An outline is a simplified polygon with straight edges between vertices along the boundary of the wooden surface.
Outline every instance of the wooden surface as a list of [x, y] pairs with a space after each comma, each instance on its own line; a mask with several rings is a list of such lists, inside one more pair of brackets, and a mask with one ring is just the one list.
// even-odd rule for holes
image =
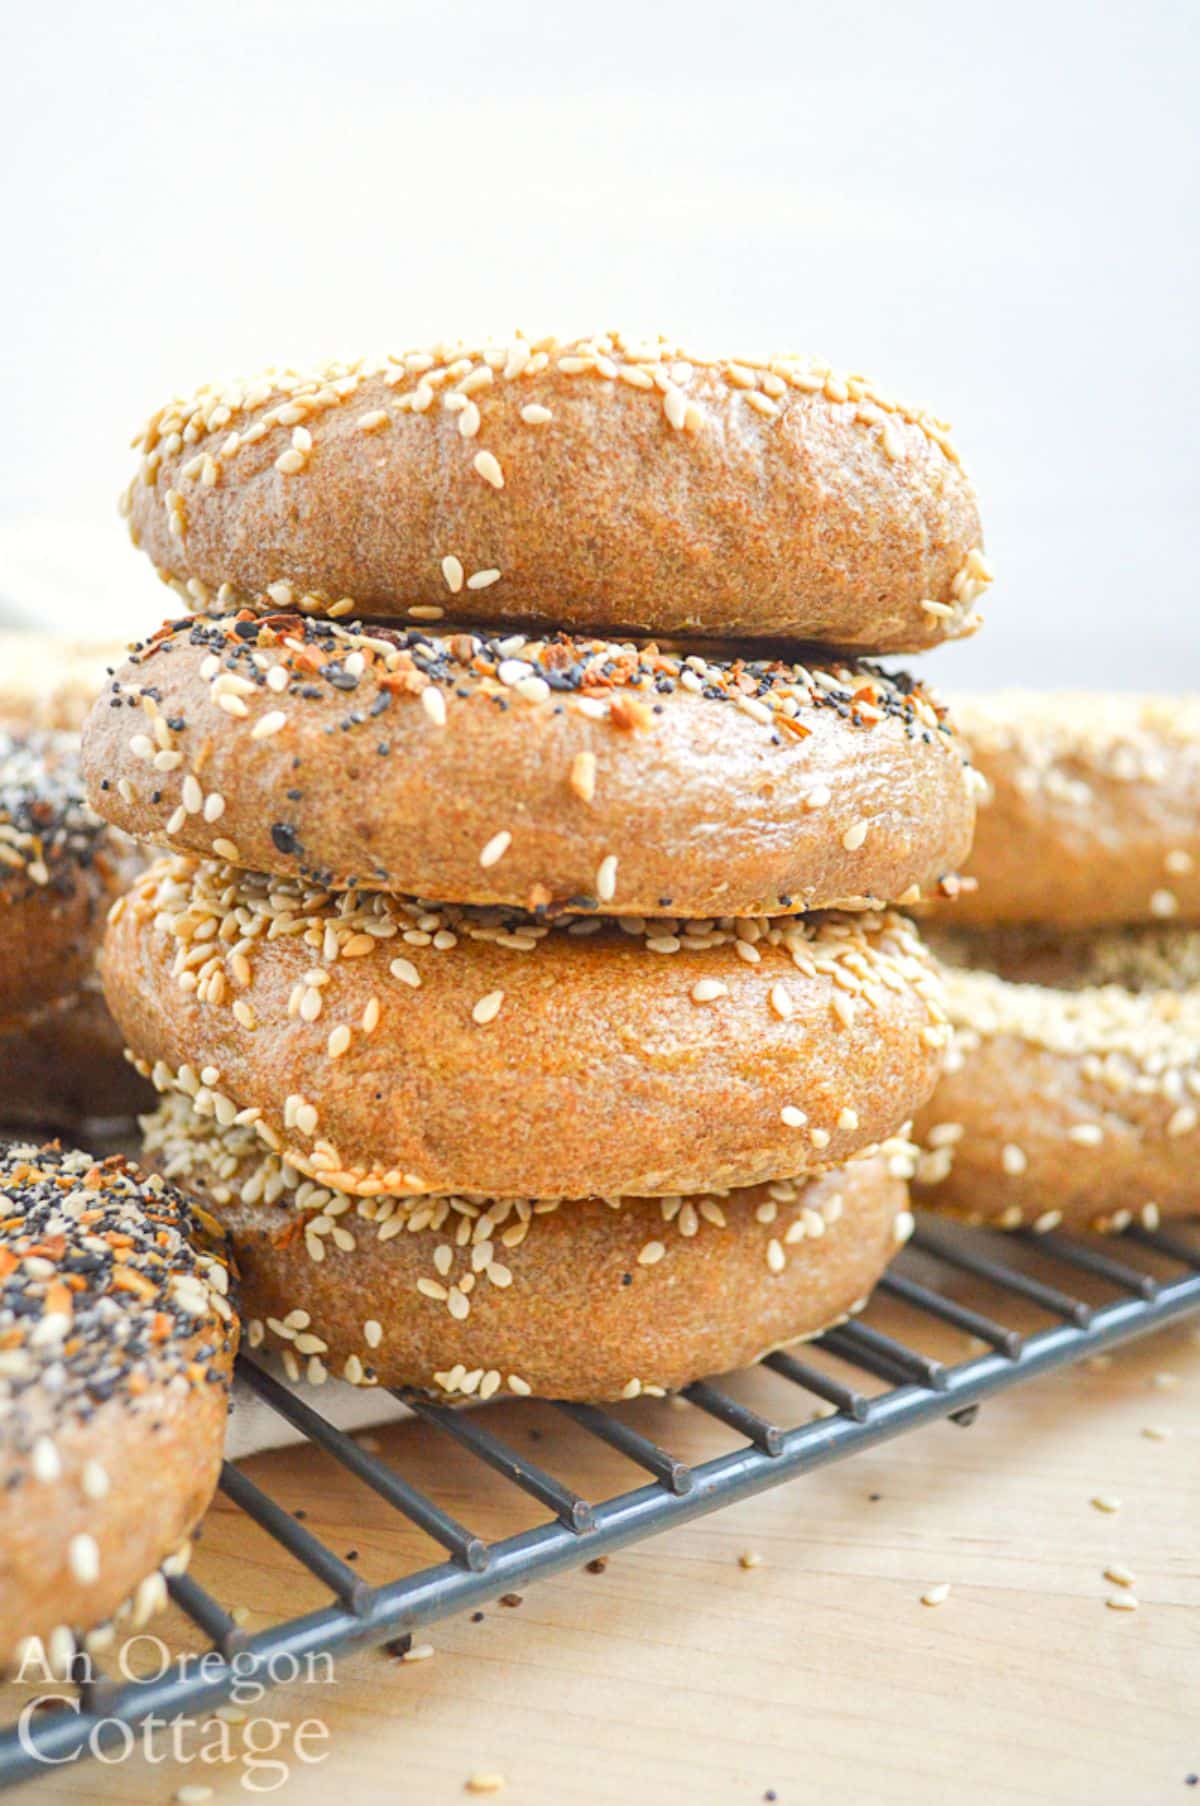
[[[178, 1788], [211, 1786], [216, 1801], [253, 1797], [237, 1752], [251, 1721], [321, 1719], [330, 1732], [324, 1762], [292, 1768], [278, 1795], [299, 1806], [340, 1795], [357, 1806], [433, 1806], [469, 1799], [471, 1777], [504, 1777], [499, 1799], [517, 1806], [670, 1802], [859, 1802], [1120, 1803], [1200, 1801], [1186, 1778], [1200, 1772], [1200, 1329], [1183, 1324], [1116, 1352], [1110, 1363], [1053, 1374], [988, 1403], [969, 1431], [943, 1422], [610, 1558], [605, 1568], [534, 1585], [523, 1599], [417, 1633], [436, 1653], [415, 1663], [376, 1650], [340, 1659], [333, 1684], [292, 1685], [246, 1706], [248, 1724], [223, 1727], [235, 1754], [223, 1765], [129, 1760], [59, 1772], [19, 1795], [36, 1801], [170, 1801]], [[431, 1546], [315, 1450], [256, 1456], [248, 1471], [374, 1580], [431, 1560]], [[246, 1609], [251, 1630], [327, 1597], [223, 1500], [212, 1511], [195, 1569], [225, 1603]], [[459, 1448], [409, 1422], [377, 1436], [404, 1473], [489, 1537], [513, 1532], [540, 1514], [496, 1477], [481, 1483]], [[635, 1485], [635, 1472], [541, 1406], [499, 1405], [489, 1421], [587, 1495]], [[730, 1444], [690, 1407], [642, 1400], [629, 1419], [688, 1459], [703, 1459]], [[1139, 1610], [1117, 1613], [1104, 1602], [1123, 1591], [1102, 1573], [1113, 1562], [1133, 1570]], [[744, 1397], [779, 1412], [782, 1382], [761, 1372], [736, 1381]], [[920, 1595], [942, 1581], [953, 1587], [944, 1604], [924, 1606]], [[961, 1359], [966, 1342], [949, 1332], [942, 1352]], [[1098, 1511], [1093, 1496], [1120, 1499], [1118, 1512]], [[22, 1696], [13, 1687], [0, 1694], [7, 1715]]]

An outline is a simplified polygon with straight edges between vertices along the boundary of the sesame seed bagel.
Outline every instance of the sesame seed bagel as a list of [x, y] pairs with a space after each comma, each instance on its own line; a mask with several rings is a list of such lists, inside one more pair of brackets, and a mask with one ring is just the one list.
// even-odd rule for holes
[[797, 639], [868, 651], [915, 651], [974, 629], [976, 600], [989, 581], [975, 499], [943, 422], [811, 359], [783, 358], [768, 363], [696, 359], [661, 339], [641, 347], [616, 335], [598, 339], [449, 347], [205, 389], [156, 411], [139, 438], [142, 466], [125, 497], [135, 541], [199, 609], [226, 613], [242, 605], [428, 621], [448, 610], [485, 622], [629, 632]]
[[337, 888], [356, 883], [450, 901], [643, 915], [764, 914], [915, 899], [935, 889], [970, 848], [973, 778], [942, 714], [918, 685], [859, 663], [818, 666], [720, 660], [563, 636], [537, 641], [410, 629], [359, 631], [293, 616], [242, 618], [169, 623], [121, 668], [87, 724], [84, 761], [93, 806], [136, 837]]
[[917, 1171], [920, 1200], [974, 1220], [1008, 1227], [1121, 1229], [1135, 1219], [1152, 1228], [1161, 1217], [1196, 1215], [1200, 1205], [1200, 932], [1133, 929], [1058, 937], [1049, 929], [1019, 935], [937, 935], [955, 1035], [938, 1088], [916, 1120], [915, 1136], [925, 1151]]
[[15, 1661], [26, 1638], [38, 1638], [60, 1669], [79, 1635], [107, 1623], [130, 1599], [135, 1617], [166, 1598], [160, 1570], [190, 1534], [209, 1501], [219, 1472], [237, 1327], [228, 1299], [227, 1254], [216, 1226], [157, 1176], [142, 1177], [119, 1156], [102, 1161], [55, 1144], [0, 1149], [0, 1583], [0, 1667]]
[[378, 893], [330, 893], [177, 856], [156, 864], [114, 909], [103, 960], [106, 997], [129, 1045], [161, 1091], [178, 1087], [211, 1104], [225, 1123], [246, 1111], [266, 1143], [298, 1168], [351, 1193], [459, 1193], [546, 1198], [673, 1193], [749, 1184], [828, 1166], [894, 1133], [933, 1089], [946, 1033], [932, 962], [902, 916], [870, 914], [739, 922], [543, 921], [502, 912], [431, 907]]
[[153, 1100], [152, 1089], [125, 1057], [124, 1042], [106, 1006], [97, 980], [92, 979], [82, 989], [0, 1024], [0, 1129], [102, 1133], [130, 1121]]
[[78, 763], [78, 740], [69, 734], [0, 733], [0, 1024], [78, 989], [92, 973], [108, 906], [127, 886], [143, 861], [125, 837], [98, 818], [86, 805]]
[[958, 924], [983, 925], [1036, 922], [1068, 928], [1200, 918], [1200, 698], [1137, 695], [1003, 693], [960, 700], [955, 706], [955, 721], [985, 784], [967, 873], [978, 882], [943, 912]]
[[913, 1151], [905, 1143], [817, 1178], [692, 1197], [564, 1201], [356, 1198], [313, 1184], [265, 1148], [250, 1126], [222, 1128], [176, 1095], [144, 1122], [147, 1161], [199, 1196], [232, 1233], [242, 1277], [248, 1340], [280, 1349], [291, 1376], [320, 1382], [330, 1373], [359, 1384], [414, 1386], [485, 1398], [497, 1392], [598, 1400], [676, 1389], [706, 1374], [745, 1365], [775, 1346], [817, 1333], [862, 1303], [911, 1225], [904, 1179]]

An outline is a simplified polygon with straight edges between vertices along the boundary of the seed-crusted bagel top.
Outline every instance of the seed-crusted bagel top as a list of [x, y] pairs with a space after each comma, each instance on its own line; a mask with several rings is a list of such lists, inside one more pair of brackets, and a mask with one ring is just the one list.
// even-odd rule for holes
[[182, 1545], [208, 1503], [219, 1471], [238, 1326], [230, 1300], [228, 1243], [216, 1222], [155, 1174], [143, 1175], [118, 1156], [100, 1161], [83, 1151], [53, 1143], [0, 1149], [0, 1583], [0, 1666], [41, 1645], [57, 1670], [66, 1669], [79, 1631], [93, 1633], [130, 1608], [135, 1625], [166, 1599], [163, 1563], [178, 1571], [187, 1557]]
[[74, 990], [93, 976], [95, 954], [109, 903], [131, 881], [142, 860], [125, 836], [95, 815], [85, 802], [77, 736], [56, 733], [0, 731], [0, 994], [0, 1024]]
[[936, 935], [955, 1036], [936, 1092], [918, 1115], [915, 1134], [925, 1148], [916, 1177], [934, 1205], [1005, 1226], [1122, 1228], [1136, 1218], [1150, 1228], [1162, 1217], [1197, 1213], [1196, 1159], [1200, 1131], [1200, 934], [1175, 927], [1056, 935], [1051, 928]]
[[763, 362], [698, 358], [661, 339], [642, 346], [615, 334], [572, 341], [515, 339], [507, 345], [454, 345], [204, 388], [155, 412], [138, 440], [143, 463], [126, 496], [133, 534], [165, 578], [178, 584], [198, 608], [227, 614], [240, 605], [429, 620], [449, 613], [491, 623], [811, 641], [865, 651], [913, 651], [974, 630], [976, 601], [990, 580], [973, 493], [942, 421], [820, 361], [791, 356]]
[[977, 884], [964, 890], [944, 917], [960, 925], [1051, 923], [1066, 929], [1200, 918], [1200, 698], [1187, 695], [1020, 691], [961, 697], [954, 703], [954, 718], [983, 783], [973, 848], [966, 870]]
[[858, 660], [802, 664], [692, 654], [576, 636], [495, 636], [407, 627], [358, 629], [298, 616], [245, 615], [168, 623], [120, 669], [86, 726], [84, 762], [95, 807], [140, 838], [339, 889], [357, 883], [426, 897], [578, 913], [601, 908], [630, 915], [760, 915], [918, 899], [948, 879], [970, 844], [974, 784], [942, 709], [917, 683]]
[[226, 1383], [232, 1312], [227, 1300], [229, 1259], [220, 1227], [156, 1175], [144, 1177], [120, 1155], [101, 1160], [56, 1143], [12, 1144], [0, 1150], [0, 1379], [0, 1445], [9, 1463], [22, 1451], [42, 1477], [53, 1467], [53, 1425], [88, 1419], [100, 1405], [121, 1394], [133, 1409], [150, 1384], [190, 1388]]

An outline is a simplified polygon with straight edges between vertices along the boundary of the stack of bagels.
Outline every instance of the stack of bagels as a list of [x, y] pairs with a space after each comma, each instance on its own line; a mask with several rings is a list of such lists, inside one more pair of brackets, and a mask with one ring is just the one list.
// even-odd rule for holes
[[955, 1040], [937, 1091], [918, 1118], [921, 1199], [974, 1221], [1010, 1228], [1122, 1230], [1132, 1222], [1153, 1230], [1164, 1217], [1195, 1215], [1200, 1198], [1200, 703], [1186, 697], [1031, 693], [965, 699], [955, 713], [985, 785], [967, 883], [949, 916], [928, 931], [943, 962]]
[[954, 893], [973, 830], [974, 778], [946, 714], [918, 682], [865, 661], [970, 632], [988, 576], [973, 495], [943, 422], [811, 360], [714, 360], [610, 337], [448, 348], [203, 390], [154, 414], [127, 502], [133, 535], [191, 610], [132, 651], [85, 724], [84, 764], [92, 806], [126, 833], [167, 850], [113, 907], [104, 956], [104, 989], [135, 1062], [163, 1097], [145, 1128], [146, 1161], [206, 1205], [233, 1236], [249, 1339], [279, 1348], [293, 1374], [432, 1388], [454, 1398], [510, 1393], [604, 1400], [676, 1388], [823, 1328], [859, 1306], [908, 1228], [906, 1127], [934, 1090], [949, 1033], [935, 965], [902, 909]]

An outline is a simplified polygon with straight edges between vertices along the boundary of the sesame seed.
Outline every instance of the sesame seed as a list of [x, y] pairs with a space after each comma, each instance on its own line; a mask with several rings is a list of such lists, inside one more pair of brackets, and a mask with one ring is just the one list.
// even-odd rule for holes
[[691, 989], [690, 996], [694, 1002], [701, 1004], [713, 1001], [717, 998], [728, 994], [728, 986], [722, 981], [711, 978], [705, 978], [696, 982]]
[[401, 982], [414, 988], [419, 988], [421, 982], [419, 972], [413, 963], [405, 958], [399, 957], [391, 961], [389, 968], [390, 973]]
[[352, 1035], [349, 1027], [343, 1024], [335, 1027], [328, 1038], [327, 1047], [328, 1057], [332, 1059], [339, 1058], [347, 1052], [351, 1044]]
[[1116, 1611], [1132, 1612], [1139, 1609], [1139, 1602], [1135, 1595], [1128, 1590], [1118, 1594], [1108, 1596], [1105, 1602], [1108, 1609]]
[[848, 851], [858, 850], [864, 843], [867, 836], [869, 824], [864, 820], [859, 820], [844, 831], [842, 838], [842, 845]]
[[68, 1563], [73, 1576], [80, 1585], [92, 1585], [100, 1576], [100, 1551], [95, 1539], [87, 1533], [79, 1533], [72, 1537], [68, 1545]]
[[378, 1321], [371, 1319], [365, 1322], [363, 1326], [364, 1340], [369, 1348], [375, 1349], [381, 1345], [383, 1338], [383, 1331], [382, 1326]]
[[762, 1565], [762, 1556], [758, 1552], [748, 1550], [740, 1554], [738, 1559], [740, 1568], [747, 1570], [752, 1570]]
[[358, 430], [369, 433], [377, 431], [388, 423], [390, 417], [385, 409], [375, 409], [358, 416], [357, 423]]
[[480, 1025], [486, 1025], [495, 1019], [499, 1013], [504, 999], [504, 990], [497, 989], [487, 994], [476, 1002], [472, 1010], [473, 1020]]
[[637, 1255], [637, 1264], [645, 1266], [655, 1265], [665, 1256], [666, 1250], [665, 1246], [661, 1241], [651, 1240], [642, 1246]]
[[1120, 1511], [1121, 1507], [1120, 1499], [1107, 1495], [1096, 1495], [1091, 1498], [1090, 1503], [1098, 1511], [1108, 1514], [1114, 1514]]
[[464, 581], [464, 568], [459, 558], [451, 554], [444, 557], [441, 562], [441, 567], [444, 579], [451, 593], [457, 594], [462, 590]]
[[921, 1595], [921, 1604], [932, 1608], [941, 1605], [950, 1596], [951, 1584], [942, 1582], [934, 1585]]
[[805, 1126], [808, 1120], [806, 1113], [794, 1105], [784, 1105], [780, 1111], [780, 1118], [785, 1126], [793, 1128], [801, 1128]]
[[521, 408], [521, 418], [527, 425], [540, 425], [548, 423], [553, 417], [550, 409], [540, 404], [530, 403]]
[[617, 855], [609, 854], [601, 862], [596, 874], [595, 884], [598, 900], [605, 902], [612, 901], [615, 895], [618, 866]]
[[505, 481], [502, 469], [495, 455], [489, 451], [483, 450], [477, 452], [473, 460], [474, 469], [489, 485], [498, 490], [503, 490]]
[[446, 704], [441, 691], [432, 683], [421, 692], [421, 704], [427, 716], [437, 727], [445, 726], [447, 718]]
[[425, 1660], [432, 1658], [435, 1652], [433, 1646], [429, 1644], [417, 1644], [410, 1647], [401, 1657], [402, 1661], [410, 1663]]
[[99, 1461], [93, 1459], [86, 1462], [81, 1472], [81, 1487], [86, 1497], [93, 1501], [99, 1501], [108, 1495], [110, 1484], [108, 1473]]
[[489, 568], [475, 572], [467, 581], [467, 589], [474, 591], [480, 591], [492, 586], [501, 580], [502, 573], [499, 569]]
[[38, 1480], [45, 1483], [56, 1481], [61, 1475], [61, 1460], [56, 1447], [49, 1437], [43, 1435], [34, 1442], [31, 1454], [31, 1464], [34, 1477]]
[[486, 869], [496, 865], [512, 844], [512, 834], [506, 830], [501, 830], [486, 843], [479, 856], [480, 866]]
[[260, 718], [251, 731], [251, 739], [258, 741], [272, 736], [281, 730], [286, 724], [287, 718], [285, 713], [281, 711], [272, 711]]
[[771, 1009], [781, 1019], [786, 1020], [793, 1015], [795, 1006], [790, 992], [785, 984], [781, 981], [774, 984], [769, 993], [769, 1001]]
[[506, 1785], [505, 1777], [499, 1773], [489, 1772], [478, 1772], [471, 1775], [465, 1784], [467, 1792], [478, 1795], [495, 1793], [503, 1790]]
[[1132, 1570], [1121, 1564], [1111, 1564], [1103, 1570], [1103, 1576], [1114, 1584], [1124, 1588], [1132, 1587], [1135, 1583], [1135, 1575]]
[[594, 799], [596, 784], [597, 762], [595, 754], [589, 751], [581, 751], [575, 755], [572, 761], [568, 782], [571, 789], [582, 801], [589, 803]]

